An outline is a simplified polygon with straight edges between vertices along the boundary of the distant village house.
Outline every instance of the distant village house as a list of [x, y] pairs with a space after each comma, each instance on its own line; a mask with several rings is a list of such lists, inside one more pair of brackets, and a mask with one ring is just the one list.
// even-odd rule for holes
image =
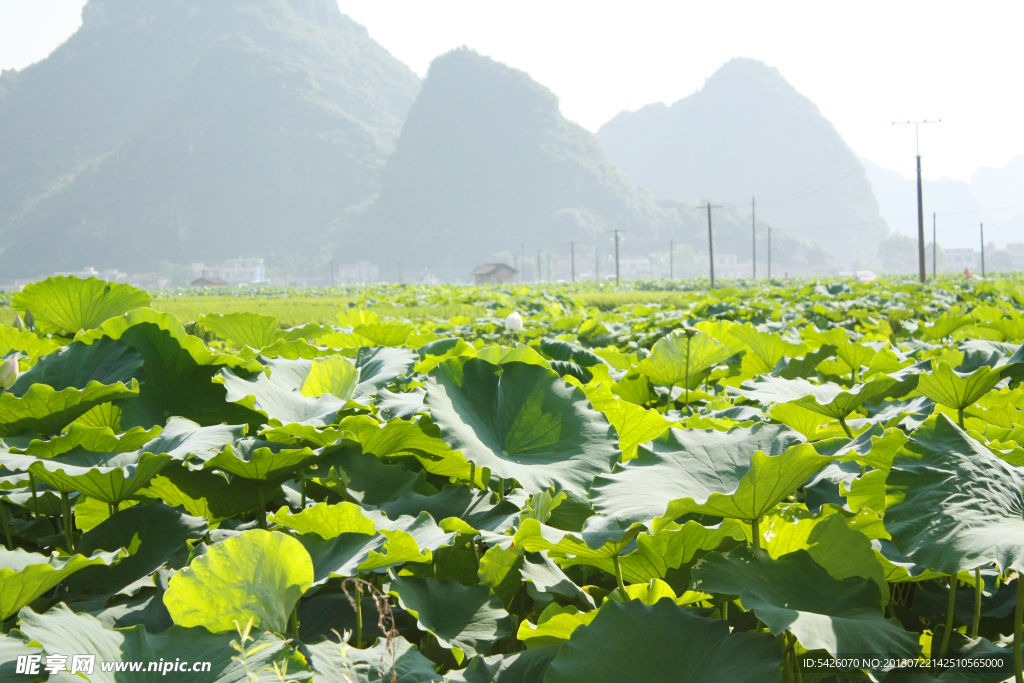
[[503, 263], [488, 263], [478, 267], [470, 274], [473, 276], [475, 284], [497, 283], [506, 283], [514, 281], [517, 270], [508, 265]]

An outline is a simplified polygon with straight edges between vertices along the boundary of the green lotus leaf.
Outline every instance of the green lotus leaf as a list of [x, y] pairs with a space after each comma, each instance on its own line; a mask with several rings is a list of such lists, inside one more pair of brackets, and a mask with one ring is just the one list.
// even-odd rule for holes
[[[93, 529], [112, 516], [110, 505], [98, 500], [89, 498], [85, 496], [78, 496], [72, 501], [75, 527], [84, 532]], [[140, 504], [135, 500], [127, 500], [120, 503], [119, 508], [123, 509]], [[61, 515], [60, 508], [56, 508], [55, 516]], [[62, 505], [58, 497], [56, 505]], [[46, 485], [38, 484], [37, 488]]]
[[11, 470], [30, 472], [40, 481], [44, 482], [65, 493], [76, 491], [114, 506], [132, 496], [142, 488], [173, 459], [169, 455], [140, 452], [120, 453], [91, 452], [77, 449], [50, 459], [14, 454], [0, 455], [0, 464]]
[[201, 468], [205, 470], [216, 469], [245, 479], [278, 482], [285, 480], [296, 470], [317, 459], [318, 453], [308, 448], [290, 448], [283, 444], [252, 438], [245, 438], [233, 444], [227, 444], [222, 452], [204, 461]]
[[[730, 539], [742, 541], [746, 538], [744, 526], [737, 520], [727, 519], [715, 527], [706, 527], [695, 521], [688, 521], [683, 524], [667, 523], [654, 534], [642, 533], [636, 537], [636, 548], [619, 557], [619, 562], [624, 581], [633, 584], [643, 584], [655, 579], [665, 578], [670, 570], [676, 569], [690, 562], [698, 552], [716, 550]], [[593, 566], [614, 575], [614, 565], [610, 557], [580, 558], [573, 556], [556, 556], [556, 560], [560, 566], [567, 567], [578, 564]]]
[[177, 553], [187, 550], [186, 542], [201, 539], [209, 528], [205, 520], [186, 515], [160, 502], [147, 505], [137, 505], [118, 512], [82, 535], [76, 547], [76, 552], [86, 555], [102, 551], [115, 551], [121, 548], [129, 549], [130, 555], [114, 565], [88, 567], [66, 581], [64, 586], [73, 593], [97, 595], [111, 595], [160, 568]]
[[994, 388], [1001, 379], [1000, 370], [988, 367], [981, 367], [969, 373], [955, 372], [947, 361], [940, 361], [932, 373], [922, 374], [918, 382], [918, 391], [940, 404], [955, 409], [962, 410], [972, 405]]
[[373, 645], [365, 649], [360, 649], [321, 637], [303, 648], [315, 673], [315, 680], [327, 683], [391, 683], [392, 679], [406, 683], [445, 683], [454, 679], [436, 673], [434, 663], [419, 653], [418, 649], [399, 635], [390, 642], [379, 637]]
[[357, 334], [367, 339], [376, 346], [389, 347], [400, 347], [416, 329], [413, 324], [398, 322], [382, 322], [378, 321], [367, 324], [357, 325], [352, 330]]
[[[37, 482], [34, 496], [30, 485], [11, 489], [0, 489], [0, 496], [5, 501], [34, 512], [37, 505], [41, 515], [57, 517], [63, 514], [63, 504], [60, 491], [42, 482]], [[70, 501], [74, 502], [79, 495], [76, 491], [68, 494]], [[109, 506], [104, 505], [109, 510]]]
[[672, 681], [676, 683], [762, 683], [779, 680], [782, 654], [774, 638], [767, 634], [731, 633], [725, 621], [702, 618], [689, 613], [668, 600], [663, 600], [652, 606], [636, 600], [622, 603], [612, 601], [605, 604], [591, 624], [576, 630], [569, 641], [562, 645], [544, 677], [544, 683], [649, 683], [653, 681]]
[[[356, 443], [364, 454], [371, 454], [386, 462], [400, 461], [409, 458], [417, 459], [425, 470], [434, 474], [468, 480], [470, 473], [470, 465], [462, 454], [453, 450], [441, 437], [441, 431], [429, 420], [421, 419], [415, 422], [400, 420], [392, 420], [383, 425], [367, 416], [351, 416], [343, 419], [339, 425], [347, 442]], [[477, 484], [483, 486], [489, 483], [481, 480], [482, 468], [477, 468]]]
[[[594, 608], [596, 604], [593, 598], [569, 578], [546, 552], [528, 553], [523, 556], [523, 562], [518, 568], [519, 576], [537, 605], [543, 604], [544, 600], [556, 596], [588, 609]], [[502, 549], [499, 547], [493, 547], [488, 553]]]
[[229, 482], [225, 475], [215, 472], [191, 470], [182, 463], [172, 462], [151, 479], [145, 487], [136, 492], [134, 498], [149, 501], [163, 501], [173, 507], [182, 506], [190, 515], [204, 518], [212, 524], [221, 522], [254, 508], [262, 490], [264, 500], [271, 501], [280, 495], [280, 485], [238, 478]]
[[638, 450], [638, 458], [616, 467], [612, 473], [599, 475], [594, 481], [590, 496], [597, 513], [627, 524], [637, 522], [646, 523], [665, 514], [670, 501], [687, 498], [705, 502], [712, 493], [729, 494], [735, 492], [751, 467], [751, 454], [759, 451], [777, 457], [804, 440], [799, 434], [783, 425], [756, 425], [750, 428], [735, 428], [728, 431], [670, 429]]
[[287, 508], [282, 508], [275, 514], [268, 517], [268, 522], [276, 523], [291, 529], [300, 534], [316, 534], [325, 539], [330, 539], [346, 533], [369, 535], [375, 534], [377, 529], [374, 520], [370, 518], [360, 506], [347, 502], [331, 505], [321, 502], [294, 514]]
[[234, 622], [245, 624], [251, 616], [255, 628], [284, 633], [293, 609], [301, 596], [313, 584], [313, 563], [301, 543], [284, 534], [259, 530], [251, 530], [213, 545], [205, 553], [172, 577], [163, 600], [175, 624], [186, 627], [204, 627], [214, 633], [236, 630]]
[[116, 399], [125, 399], [139, 392], [137, 378], [142, 376], [143, 357], [133, 349], [118, 341], [106, 339], [91, 346], [76, 342], [40, 359], [33, 368], [21, 375], [10, 389], [0, 394], [0, 434], [11, 435], [26, 430], [45, 435], [56, 434], [65, 426], [95, 406]]
[[537, 519], [525, 519], [514, 536], [514, 546], [524, 548], [530, 552], [548, 551], [557, 556], [571, 556], [576, 564], [589, 564], [593, 566], [596, 561], [607, 560], [609, 564], [613, 558], [618, 556], [633, 543], [643, 526], [638, 524], [632, 525], [628, 529], [584, 532], [577, 534], [556, 529], [542, 524]]
[[530, 649], [526, 651], [494, 656], [473, 658], [465, 669], [453, 673], [452, 683], [460, 682], [467, 683], [542, 683], [546, 669], [559, 650], [558, 646], [549, 646]]
[[317, 397], [329, 394], [341, 398], [349, 398], [354, 394], [359, 381], [359, 371], [351, 360], [339, 355], [334, 355], [314, 359], [309, 371], [300, 389], [301, 395], [309, 397]]
[[1024, 478], [1017, 468], [1004, 462], [954, 424], [947, 416], [940, 414], [929, 419], [915, 431], [894, 460], [886, 482], [887, 508], [885, 512], [885, 525], [897, 550], [918, 565], [947, 574], [995, 563], [1000, 567], [1024, 571], [1024, 521], [1018, 511], [1024, 508]]
[[543, 338], [538, 346], [543, 353], [553, 360], [573, 363], [581, 367], [591, 367], [606, 363], [601, 357], [581, 346], [557, 339]]
[[488, 467], [494, 476], [517, 480], [529, 494], [552, 488], [584, 494], [596, 474], [609, 471], [621, 454], [616, 447], [614, 430], [604, 416], [591, 408], [583, 391], [563, 381], [552, 370], [517, 362], [495, 365], [478, 359], [457, 357], [440, 364], [428, 377], [426, 404], [443, 438], [453, 450], [459, 451], [479, 468]]
[[[40, 644], [47, 654], [87, 653], [96, 655], [99, 661], [115, 663], [140, 662], [210, 662], [210, 671], [145, 671], [130, 675], [132, 681], [184, 683], [250, 683], [248, 671], [272, 671], [275, 663], [280, 667], [286, 665], [290, 676], [310, 677], [302, 662], [288, 647], [288, 640], [269, 632], [254, 632], [255, 642], [250, 642], [244, 667], [230, 643], [238, 638], [237, 633], [214, 634], [200, 628], [187, 629], [176, 626], [159, 634], [149, 634], [141, 624], [125, 629], [108, 629], [95, 617], [88, 614], [76, 614], [63, 603], [42, 614], [37, 614], [28, 609], [21, 610], [19, 627], [26, 640]], [[124, 673], [104, 672], [97, 662], [89, 679], [95, 683], [118, 683], [127, 679]], [[274, 680], [262, 674], [259, 681]]]
[[656, 384], [671, 386], [679, 386], [692, 390], [698, 387], [712, 368], [730, 357], [728, 348], [702, 331], [690, 337], [682, 330], [675, 330], [656, 342], [649, 357], [640, 362], [637, 369]]
[[13, 351], [21, 352], [33, 360], [52, 353], [61, 348], [59, 344], [52, 340], [30, 332], [0, 325], [0, 358], [4, 357]]
[[885, 375], [875, 375], [871, 380], [847, 390], [839, 385], [830, 382], [818, 385], [800, 378], [789, 380], [779, 377], [764, 376], [744, 382], [739, 389], [744, 396], [757, 401], [764, 405], [775, 403], [792, 403], [829, 417], [842, 420], [863, 404], [877, 402], [905, 389], [905, 383], [895, 378]]
[[19, 548], [12, 550], [0, 548], [0, 620], [5, 620], [23, 607], [59, 584], [69, 576], [87, 567], [98, 565], [110, 565], [124, 558], [124, 552], [118, 549], [113, 552], [96, 552], [89, 556], [78, 554], [67, 556], [50, 556], [28, 552]]
[[539, 616], [536, 625], [524, 620], [520, 625], [517, 635], [517, 639], [524, 642], [529, 649], [562, 643], [569, 640], [573, 632], [581, 626], [589, 625], [598, 615], [598, 610], [582, 613], [572, 606], [563, 607], [553, 602], [544, 609]]
[[860, 578], [835, 579], [804, 550], [798, 550], [774, 560], [763, 550], [750, 550], [740, 547], [725, 555], [708, 555], [692, 569], [694, 589], [704, 592], [738, 595], [745, 609], [752, 610], [774, 635], [788, 630], [796, 636], [802, 646], [810, 650], [824, 650], [835, 657], [843, 657], [853, 653], [882, 652], [897, 656], [915, 656], [920, 650], [917, 634], [905, 631], [896, 619], [887, 619], [883, 616], [878, 586], [872, 580]]
[[348, 447], [328, 452], [316, 464], [316, 469], [309, 472], [307, 476], [308, 480], [366, 506], [378, 506], [395, 500], [404, 492], [413, 487], [421, 486], [425, 478], [423, 471], [414, 471], [406, 467], [404, 460], [387, 464], [372, 454], [364, 453]]
[[294, 342], [304, 339], [317, 337], [327, 333], [329, 329], [314, 323], [286, 330], [279, 329], [277, 317], [249, 312], [236, 312], [228, 314], [211, 313], [200, 316], [197, 321], [205, 329], [221, 338], [258, 351], [272, 345], [276, 342]]
[[415, 516], [424, 511], [429, 513], [435, 520], [444, 520], [450, 518], [457, 518], [465, 522], [474, 529], [498, 533], [503, 533], [516, 523], [520, 510], [516, 505], [506, 499], [495, 503], [491, 503], [491, 493], [464, 486], [445, 485], [439, 493], [426, 496], [411, 490], [406, 490], [395, 500], [383, 504], [378, 507], [392, 519], [402, 515]]
[[804, 484], [814, 474], [830, 462], [832, 458], [818, 454], [810, 444], [799, 444], [791, 447], [778, 456], [769, 456], [758, 450], [751, 458], [749, 471], [744, 473], [735, 488], [728, 492], [711, 491], [696, 498], [689, 496], [671, 501], [664, 515], [654, 520], [655, 531], [666, 522], [674, 520], [686, 514], [694, 512], [736, 519], [753, 520], [757, 519]]
[[9, 437], [4, 440], [11, 448], [11, 452], [31, 455], [39, 457], [52, 458], [77, 448], [88, 451], [103, 452], [125, 452], [137, 450], [160, 435], [161, 428], [157, 427], [147, 430], [141, 427], [136, 427], [117, 435], [111, 427], [94, 427], [72, 422], [63, 433], [46, 441], [35, 437]]
[[503, 365], [507, 363], [520, 362], [541, 367], [547, 368], [551, 365], [533, 348], [524, 344], [514, 342], [512, 346], [493, 345], [484, 347], [476, 352], [475, 357], [486, 362], [497, 365]]
[[751, 350], [760, 362], [752, 366], [747, 366], [755, 374], [762, 374], [770, 372], [786, 356], [795, 357], [805, 352], [806, 347], [788, 342], [778, 334], [759, 331], [751, 325], [734, 325], [729, 328], [727, 334], [740, 342]]
[[457, 662], [461, 663], [467, 655], [488, 654], [494, 643], [511, 633], [511, 616], [502, 608], [501, 601], [485, 586], [464, 586], [453, 580], [422, 579], [399, 576], [392, 580], [390, 593], [398, 598], [399, 605], [415, 617], [419, 628], [434, 635], [441, 646], [451, 650]]
[[636, 456], [638, 446], [663, 434], [672, 424], [655, 410], [650, 410], [621, 399], [611, 393], [610, 389], [603, 385], [594, 387], [587, 386], [582, 387], [595, 410], [604, 414], [615, 429], [619, 437], [619, 446], [623, 453], [622, 460], [630, 460]]
[[245, 408], [226, 402], [224, 387], [211, 381], [223, 366], [242, 372], [263, 372], [263, 367], [258, 363], [227, 354], [211, 352], [200, 339], [189, 334], [173, 315], [146, 309], [137, 309], [121, 317], [109, 319], [96, 330], [79, 334], [78, 340], [90, 344], [105, 337], [121, 340], [141, 353], [145, 360], [145, 382], [140, 390], [138, 400], [121, 402], [123, 427], [162, 425], [172, 416], [184, 417], [203, 425], [214, 425], [222, 423], [259, 425], [260, 416]]
[[841, 580], [852, 577], [860, 577], [872, 580], [878, 585], [883, 604], [888, 602], [889, 592], [883, 567], [877, 558], [871, 542], [862, 532], [850, 527], [843, 515], [836, 513], [834, 508], [824, 510], [821, 515], [814, 517], [802, 506], [793, 506], [777, 513], [767, 516], [760, 527], [762, 535], [761, 547], [774, 559], [799, 550], [806, 550], [820, 567], [825, 569], [833, 578]]
[[105, 321], [135, 309], [149, 307], [151, 299], [147, 293], [129, 285], [105, 282], [94, 278], [84, 280], [71, 276], [52, 276], [43, 281], [29, 284], [15, 296], [11, 306], [17, 311], [31, 311], [35, 319], [37, 328], [40, 332], [74, 334], [80, 331], [97, 328]]
[[836, 356], [849, 368], [856, 374], [860, 367], [870, 364], [877, 353], [876, 349], [861, 343], [851, 342], [847, 329], [841, 328], [832, 328], [823, 332], [811, 326], [805, 329], [801, 335], [806, 339], [812, 339], [820, 343], [834, 348]]
[[942, 339], [952, 334], [962, 327], [973, 322], [969, 316], [952, 313], [948, 313], [939, 317], [930, 325], [923, 325], [921, 331], [926, 338], [934, 340]]
[[796, 403], [775, 403], [768, 412], [771, 418], [788, 426], [803, 435], [808, 441], [815, 442], [831, 438], [844, 437], [845, 433], [840, 425], [830, 418]]

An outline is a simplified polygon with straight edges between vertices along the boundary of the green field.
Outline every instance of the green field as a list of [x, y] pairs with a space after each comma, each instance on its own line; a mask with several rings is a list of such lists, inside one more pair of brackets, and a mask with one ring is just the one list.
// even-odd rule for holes
[[[98, 652], [108, 661], [203, 659], [210, 671], [168, 670], [159, 680], [273, 680], [532, 683], [885, 681], [1000, 681], [1020, 675], [1024, 552], [1024, 279], [1008, 276], [984, 280], [743, 282], [709, 292], [698, 282], [585, 283], [495, 287], [378, 285], [324, 290], [243, 289], [150, 292], [56, 277], [0, 301], [0, 522], [0, 620], [6, 635], [0, 671], [14, 671], [16, 655]], [[914, 671], [887, 672], [886, 659], [916, 662]], [[32, 326], [11, 326], [28, 310]]]

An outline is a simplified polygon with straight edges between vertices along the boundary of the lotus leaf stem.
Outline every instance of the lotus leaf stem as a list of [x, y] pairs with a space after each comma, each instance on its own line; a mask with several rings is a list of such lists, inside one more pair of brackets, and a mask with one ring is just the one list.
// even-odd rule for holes
[[619, 558], [617, 555], [613, 557], [613, 561], [618, 587], [621, 591], [625, 599], [628, 595], [624, 584]]
[[470, 462], [470, 470], [469, 483], [471, 490], [476, 488], [475, 482], [476, 474], [476, 467], [475, 462]]
[[74, 553], [74, 543], [71, 516], [71, 509], [70, 500], [67, 492], [61, 491], [64, 531], [68, 554]]
[[306, 507], [307, 502], [306, 483], [306, 477], [304, 473], [300, 475], [301, 499], [301, 508], [304, 510]]
[[944, 657], [947, 650], [951, 634], [953, 628], [955, 605], [955, 598], [958, 580], [955, 574], [949, 578], [949, 592], [946, 622], [941, 643], [939, 657]]
[[256, 516], [259, 528], [263, 530], [267, 530], [266, 513], [266, 508], [262, 486], [257, 486], [259, 504]]
[[362, 605], [361, 603], [362, 593], [361, 587], [357, 581], [355, 584], [355, 601], [356, 623], [356, 631], [355, 635], [356, 641], [356, 648], [362, 649], [362, 636], [363, 628]]
[[980, 567], [975, 568], [975, 596], [974, 615], [971, 632], [971, 638], [977, 638], [980, 626], [981, 612], [981, 606], [983, 594], [983, 585]]
[[296, 604], [290, 616], [290, 624], [292, 634], [298, 641], [299, 637], [298, 604]]
[[6, 546], [9, 551], [14, 549], [9, 526], [7, 519], [5, 506], [3, 504], [2, 500], [0, 500], [0, 521], [2, 521], [3, 530], [6, 541]]
[[115, 515], [118, 511], [118, 504], [116, 503], [110, 503], [109, 506], [109, 516], [111, 517]]
[[958, 407], [958, 423], [961, 429], [965, 429], [964, 420], [964, 407]]
[[[690, 373], [690, 353], [691, 335], [687, 334], [687, 355], [686, 362], [685, 385], [685, 403], [688, 410], [689, 408], [689, 395]], [[671, 397], [671, 388], [670, 390], [670, 399]]]
[[759, 526], [760, 520], [760, 516], [751, 520], [752, 542], [752, 547], [755, 549], [761, 549], [761, 538]]
[[36, 488], [36, 484], [34, 474], [29, 470], [29, 479], [32, 496], [34, 517], [38, 519], [40, 515], [39, 510], [39, 506]]
[[854, 436], [851, 430], [847, 424], [844, 417], [839, 417], [838, 420], [845, 433], [848, 438], [853, 439]]
[[782, 651], [783, 659], [783, 664], [784, 680], [788, 683], [794, 683], [791, 660], [789, 656], [789, 647], [784, 633], [779, 633], [776, 638]]
[[1021, 642], [1022, 632], [1022, 620], [1024, 620], [1024, 588], [1021, 587], [1024, 582], [1024, 576], [1018, 574], [1017, 581], [1017, 587], [1016, 604], [1014, 614], [1014, 638], [1013, 643], [1014, 661], [1015, 683], [1024, 683], [1024, 672], [1022, 672]]

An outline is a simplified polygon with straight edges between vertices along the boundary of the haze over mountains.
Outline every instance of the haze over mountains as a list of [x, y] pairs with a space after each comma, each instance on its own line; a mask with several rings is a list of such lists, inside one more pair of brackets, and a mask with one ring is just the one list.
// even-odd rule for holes
[[[338, 10], [335, 0], [226, 0], [213, 4], [182, 0], [89, 0], [80, 30], [45, 60], [0, 79], [0, 279], [31, 277], [91, 266], [136, 272], [153, 271], [161, 261], [182, 264], [243, 256], [264, 256], [271, 271], [367, 260], [380, 265], [384, 279], [426, 272], [461, 282], [474, 266], [498, 253], [567, 252], [570, 240], [589, 264], [594, 248], [611, 255], [613, 229], [623, 231], [622, 255], [652, 257], [652, 274], [666, 275], [669, 240], [687, 247], [675, 260], [676, 275], [706, 272], [707, 214], [698, 204], [712, 200], [716, 254], [737, 254], [736, 274], [748, 273], [751, 244], [750, 196], [757, 195], [759, 275], [765, 273], [766, 225], [773, 225], [773, 267], [795, 273], [871, 266], [888, 228], [868, 179], [885, 176], [857, 158], [812, 102], [791, 87], [777, 71], [755, 60], [734, 59], [709, 78], [702, 90], [671, 105], [657, 104], [619, 115], [594, 135], [561, 115], [556, 95], [525, 73], [464, 48], [437, 57], [423, 82]], [[1015, 172], [976, 186], [1013, 195]]]

